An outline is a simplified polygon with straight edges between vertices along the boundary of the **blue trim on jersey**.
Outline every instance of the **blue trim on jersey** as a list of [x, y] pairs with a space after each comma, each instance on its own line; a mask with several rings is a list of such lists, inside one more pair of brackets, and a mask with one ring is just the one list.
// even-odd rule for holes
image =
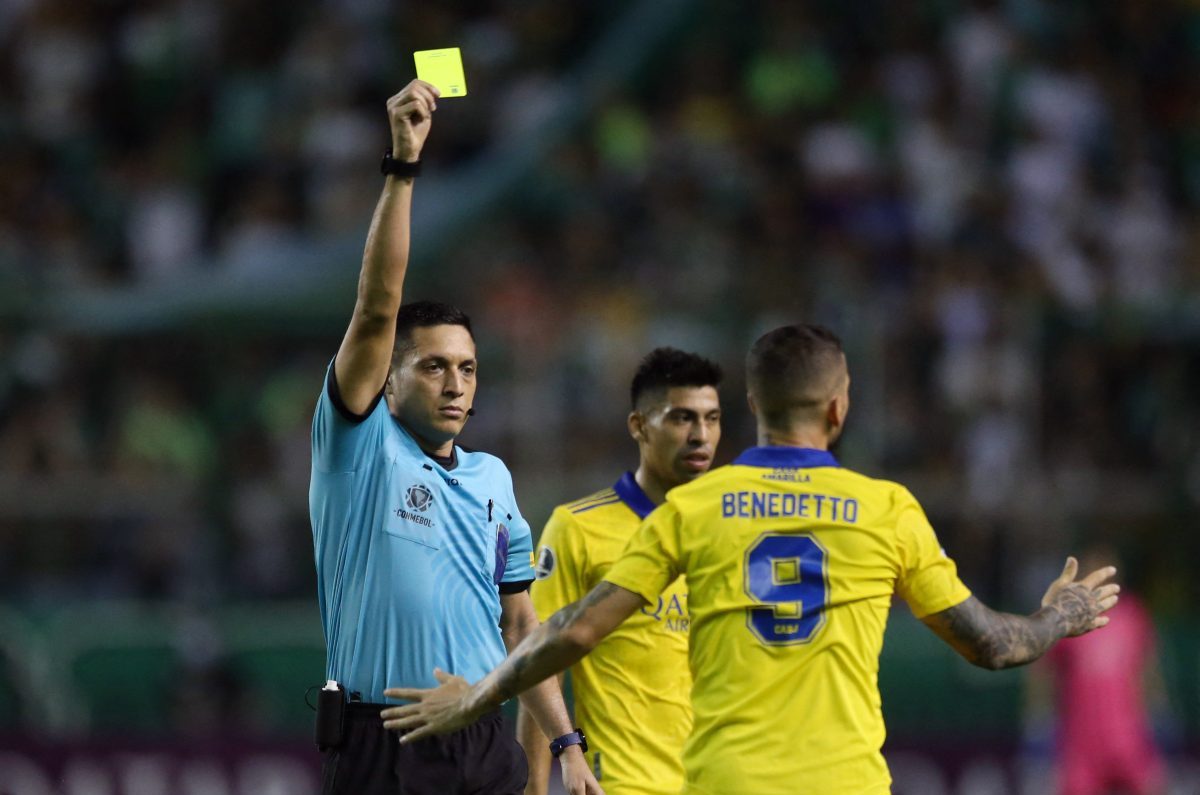
[[573, 503], [568, 504], [567, 508], [573, 512], [579, 509], [587, 507], [591, 504], [606, 501], [611, 501], [616, 496], [611, 489], [607, 489], [602, 492], [598, 493], [598, 496], [593, 496], [579, 500]]
[[830, 451], [786, 446], [761, 446], [747, 449], [734, 460], [733, 464], [738, 465], [769, 468], [798, 468], [839, 467], [837, 460]]
[[655, 505], [640, 487], [632, 473], [627, 471], [614, 485], [613, 489], [620, 498], [640, 519], [644, 519], [655, 509]]
[[589, 511], [595, 508], [602, 507], [622, 502], [622, 500], [618, 495], [614, 495], [605, 501], [594, 503], [582, 508], [571, 511], [573, 514], [577, 514]]

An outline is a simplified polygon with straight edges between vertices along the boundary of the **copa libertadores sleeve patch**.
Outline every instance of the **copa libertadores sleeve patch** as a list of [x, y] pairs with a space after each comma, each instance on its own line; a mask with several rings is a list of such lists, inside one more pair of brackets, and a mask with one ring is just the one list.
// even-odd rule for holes
[[539, 551], [534, 569], [535, 573], [535, 578], [539, 580], [546, 579], [552, 574], [555, 567], [556, 559], [553, 550], [547, 546], [542, 546]]

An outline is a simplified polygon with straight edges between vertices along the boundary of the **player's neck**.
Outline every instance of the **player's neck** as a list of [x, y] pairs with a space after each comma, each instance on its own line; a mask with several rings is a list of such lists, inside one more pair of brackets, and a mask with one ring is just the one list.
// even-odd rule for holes
[[829, 436], [820, 429], [808, 426], [799, 426], [787, 429], [772, 429], [759, 426], [757, 434], [757, 442], [759, 446], [781, 446], [823, 450], [828, 450], [829, 444]]
[[678, 484], [669, 484], [665, 483], [650, 473], [645, 464], [640, 464], [634, 475], [635, 480], [644, 493], [654, 505], [661, 505], [665, 500], [666, 491]]

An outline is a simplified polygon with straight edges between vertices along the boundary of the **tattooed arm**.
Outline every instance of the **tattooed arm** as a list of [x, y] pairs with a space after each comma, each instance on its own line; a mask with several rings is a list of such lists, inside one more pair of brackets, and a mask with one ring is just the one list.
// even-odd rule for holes
[[1105, 582], [1117, 572], [1112, 566], [1100, 569], [1075, 582], [1078, 566], [1076, 559], [1069, 556], [1062, 575], [1051, 584], [1042, 600], [1042, 608], [1030, 616], [1021, 616], [993, 611], [973, 596], [957, 606], [922, 618], [924, 624], [972, 664], [994, 670], [1022, 665], [1038, 659], [1060, 638], [1083, 634], [1106, 625], [1109, 619], [1103, 614], [1116, 604], [1119, 585]]
[[582, 599], [563, 608], [525, 638], [504, 662], [473, 687], [462, 678], [435, 671], [441, 685], [433, 690], [394, 688], [385, 690], [386, 697], [408, 700], [414, 703], [383, 710], [384, 727], [402, 731], [401, 743], [431, 735], [445, 733], [466, 725], [516, 695], [568, 668], [580, 659], [646, 602], [641, 596], [608, 582], [602, 582]]

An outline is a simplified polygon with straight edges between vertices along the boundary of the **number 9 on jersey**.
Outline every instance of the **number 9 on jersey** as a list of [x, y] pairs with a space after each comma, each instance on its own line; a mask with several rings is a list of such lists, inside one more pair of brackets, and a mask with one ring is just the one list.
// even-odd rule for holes
[[747, 551], [745, 557], [745, 591], [752, 599], [763, 606], [748, 608], [748, 628], [766, 645], [789, 645], [808, 643], [825, 624], [825, 608], [828, 601], [827, 552], [810, 534], [764, 533]]

